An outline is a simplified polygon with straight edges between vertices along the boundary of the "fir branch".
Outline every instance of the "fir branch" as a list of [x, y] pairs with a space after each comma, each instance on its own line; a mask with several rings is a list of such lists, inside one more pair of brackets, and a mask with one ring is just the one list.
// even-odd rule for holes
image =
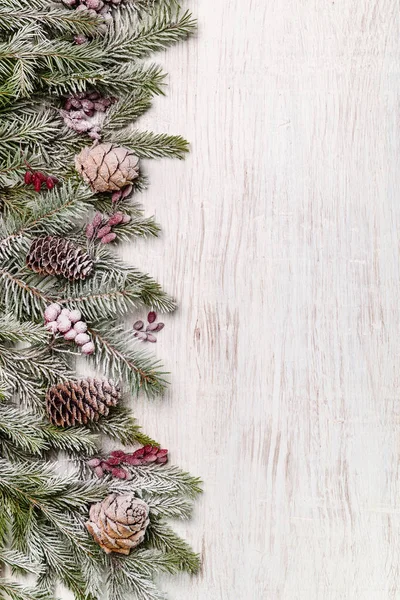
[[46, 594], [46, 593], [31, 587], [25, 586], [21, 584], [11, 581], [0, 578], [0, 592], [5, 593], [9, 599], [14, 600], [55, 600]]
[[104, 94], [128, 94], [134, 90], [139, 91], [143, 89], [147, 91], [152, 95], [156, 95], [163, 94], [163, 90], [165, 75], [159, 67], [155, 65], [145, 66], [132, 64], [116, 65], [106, 70], [100, 68], [90, 71], [82, 70], [76, 73], [65, 73], [45, 71], [39, 75], [41, 85], [49, 88], [54, 95], [63, 95], [74, 93], [84, 92], [93, 87]]
[[15, 260], [6, 261], [2, 260], [2, 266], [0, 266], [0, 304], [12, 308], [17, 318], [21, 318], [26, 316], [36, 319], [42, 319], [45, 306], [56, 299], [55, 290], [55, 280], [51, 277], [42, 277], [29, 272], [20, 270], [18, 264], [15, 264]]
[[[155, 222], [154, 217], [145, 217], [132, 215], [130, 221], [122, 226], [114, 228], [118, 235], [116, 241], [119, 243], [127, 242], [136, 237], [141, 237], [145, 238], [150, 236], [157, 237], [161, 229], [159, 225]], [[131, 212], [129, 209], [124, 211], [128, 214]]]
[[[52, 31], [67, 34], [84, 34], [89, 35], [95, 33], [98, 27], [103, 21], [99, 16], [91, 14], [89, 11], [72, 11], [61, 7], [57, 7], [42, 0], [3, 0], [0, 9], [0, 30], [7, 31], [17, 30], [22, 26], [36, 22], [38, 27], [43, 27], [51, 29]], [[44, 31], [42, 35], [46, 35]]]
[[176, 560], [180, 570], [183, 570], [193, 574], [198, 573], [200, 566], [200, 560], [199, 555], [193, 552], [188, 544], [173, 532], [173, 531], [163, 520], [152, 521], [147, 531], [149, 544], [161, 551], [170, 553]]
[[159, 445], [154, 440], [142, 432], [141, 428], [128, 410], [123, 407], [115, 407], [110, 413], [107, 419], [100, 419], [97, 423], [93, 422], [88, 425], [89, 429], [95, 433], [102, 434], [119, 441], [124, 445], [131, 445], [137, 443], [143, 445]]
[[49, 336], [43, 326], [27, 321], [22, 322], [16, 319], [12, 314], [7, 313], [0, 316], [0, 344], [5, 342], [13, 344], [17, 342], [24, 342], [30, 344], [45, 344], [48, 342]]
[[0, 549], [0, 562], [8, 566], [14, 572], [26, 573], [39, 574], [43, 571], [43, 566], [30, 560], [26, 555], [20, 552], [14, 550], [10, 550]]
[[54, 383], [60, 379], [64, 379], [72, 375], [66, 363], [59, 356], [53, 356], [44, 348], [37, 347], [33, 346], [27, 349], [18, 350], [7, 348], [0, 346], [0, 379], [4, 380], [20, 397], [21, 401], [30, 406], [41, 409], [41, 403], [40, 399], [49, 384]]
[[151, 105], [151, 94], [148, 89], [141, 89], [139, 92], [135, 91], [131, 92], [122, 98], [110, 108], [105, 117], [102, 127], [103, 136], [106, 133], [112, 135], [115, 129], [119, 129], [128, 125], [147, 111]]
[[108, 248], [99, 246], [96, 255], [96, 272], [107, 273], [110, 279], [116, 279], [120, 277], [127, 277], [130, 281], [134, 281], [140, 290], [141, 302], [147, 306], [160, 312], [171, 312], [176, 309], [176, 305], [172, 297], [165, 293], [160, 285], [153, 278], [126, 264], [113, 254]]
[[[77, 553], [74, 547], [69, 540], [62, 535], [54, 526], [45, 521], [38, 519], [32, 521], [29, 531], [25, 532], [20, 542], [26, 545], [34, 558], [45, 566], [46, 569], [43, 575], [39, 578], [38, 587], [45, 590], [51, 588], [53, 583], [57, 580], [61, 581], [66, 587], [72, 591], [77, 600], [88, 600], [86, 590], [90, 582], [86, 578], [83, 570], [85, 563], [85, 555], [79, 552]], [[86, 539], [86, 534], [82, 533], [83, 538]]]
[[13, 241], [24, 236], [33, 236], [48, 235], [63, 236], [74, 228], [76, 221], [82, 217], [87, 208], [87, 203], [93, 196], [87, 186], [76, 187], [69, 181], [67, 184], [58, 187], [39, 195], [34, 207], [27, 209], [17, 218], [9, 218], [4, 221], [4, 228], [7, 233], [4, 238], [0, 240], [0, 249], [11, 245]]
[[47, 446], [42, 431], [38, 426], [37, 422], [38, 420], [36, 416], [19, 410], [10, 406], [0, 405], [0, 437], [5, 436], [14, 444], [19, 448], [26, 452], [40, 455]]
[[124, 381], [130, 388], [133, 394], [138, 394], [141, 390], [149, 397], [162, 393], [166, 386], [165, 373], [160, 370], [161, 364], [147, 353], [137, 349], [138, 343], [134, 337], [133, 332], [126, 332], [123, 327], [115, 325], [110, 332], [110, 322], [103, 322], [91, 327], [88, 330], [96, 346], [96, 352], [90, 357], [97, 368], [103, 368], [110, 378]]
[[46, 110], [41, 112], [33, 111], [28, 111], [5, 118], [0, 122], [0, 161], [10, 161], [10, 153], [14, 154], [19, 152], [21, 149], [34, 153], [40, 153], [43, 149], [45, 145], [51, 146], [59, 132], [60, 126], [60, 120], [55, 117], [53, 111]]
[[58, 428], [47, 424], [43, 429], [42, 434], [49, 446], [53, 449], [57, 449], [74, 455], [85, 456], [90, 456], [96, 451], [97, 447], [98, 436], [81, 428]]
[[177, 158], [182, 159], [189, 150], [188, 142], [183, 137], [165, 134], [156, 134], [146, 131], [130, 131], [130, 129], [118, 131], [111, 135], [105, 135], [103, 139], [122, 145], [131, 149], [135, 154], [141, 158]]
[[136, 280], [125, 273], [121, 274], [111, 275], [106, 272], [95, 272], [93, 277], [83, 281], [67, 283], [64, 296], [61, 303], [81, 310], [87, 319], [94, 320], [101, 318], [121, 316], [125, 314], [134, 308], [143, 304], [141, 297], [141, 289]]
[[142, 496], [145, 501], [149, 504], [152, 517], [179, 519], [186, 520], [191, 517], [193, 509], [193, 503], [188, 499], [177, 496], [160, 496], [154, 497], [144, 493]]
[[167, 5], [153, 12], [136, 27], [134, 18], [127, 18], [123, 16], [115, 18], [115, 26], [110, 28], [104, 42], [105, 47], [110, 48], [113, 61], [117, 63], [121, 60], [143, 58], [154, 52], [160, 51], [186, 38], [196, 30], [196, 22], [192, 17], [189, 11], [183, 13], [175, 12]]
[[163, 496], [185, 496], [191, 499], [195, 499], [202, 491], [201, 480], [180, 469], [176, 466], [151, 464], [146, 466], [136, 466], [130, 468], [131, 479], [130, 482], [133, 486], [148, 494]]

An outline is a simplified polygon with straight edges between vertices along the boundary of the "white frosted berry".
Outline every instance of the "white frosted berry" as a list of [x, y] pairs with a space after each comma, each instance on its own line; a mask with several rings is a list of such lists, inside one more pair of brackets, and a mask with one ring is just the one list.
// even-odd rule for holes
[[75, 338], [75, 342], [78, 346], [82, 346], [90, 342], [90, 336], [85, 333], [78, 333]]
[[77, 334], [77, 332], [72, 328], [64, 334], [64, 339], [68, 341], [71, 341], [75, 339]]
[[55, 322], [57, 321], [50, 321], [45, 326], [47, 330], [53, 334], [56, 334], [58, 331], [58, 324]]
[[67, 318], [71, 320], [70, 317], [70, 310], [66, 308], [65, 308], [61, 310], [61, 315], [63, 315], [67, 317]]
[[82, 316], [80, 311], [76, 309], [71, 311], [70, 310], [69, 319], [70, 319], [72, 323], [76, 323], [80, 321]]
[[44, 313], [44, 317], [46, 322], [48, 323], [49, 322], [56, 321], [59, 315], [59, 310], [58, 310], [53, 306], [55, 305], [49, 305], [51, 306], [47, 307]]
[[54, 309], [58, 311], [58, 313], [59, 315], [61, 311], [61, 307], [60, 304], [56, 303], [51, 303], [53, 304], [50, 304], [48, 308], [50, 308]]
[[74, 324], [74, 328], [77, 332], [78, 333], [85, 333], [87, 330], [87, 325], [86, 323], [82, 321], [79, 321]]
[[70, 321], [66, 316], [62, 315], [57, 320], [58, 331], [62, 333], [66, 333], [67, 332], [71, 329], [72, 325]]
[[89, 342], [85, 344], [84, 344], [81, 349], [82, 353], [86, 355], [90, 355], [94, 353], [95, 347], [93, 343], [94, 342]]

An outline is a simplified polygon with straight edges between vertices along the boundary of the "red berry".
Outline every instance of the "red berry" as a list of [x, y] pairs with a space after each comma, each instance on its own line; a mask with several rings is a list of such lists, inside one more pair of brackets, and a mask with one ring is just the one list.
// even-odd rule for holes
[[30, 171], [26, 171], [24, 178], [24, 182], [27, 186], [28, 185], [32, 182], [32, 172]]
[[43, 173], [39, 171], [39, 172], [36, 173], [37, 178], [42, 182], [46, 181], [47, 180], [47, 176]]
[[52, 177], [47, 177], [46, 180], [46, 185], [48, 190], [54, 189], [55, 183]]
[[39, 177], [36, 176], [36, 174], [34, 174], [32, 180], [34, 187], [34, 188], [36, 192], [40, 192], [42, 183]]
[[125, 456], [125, 452], [118, 450], [116, 451], [112, 451], [110, 455], [110, 456], [118, 458], [124, 458]]
[[154, 322], [156, 320], [157, 316], [155, 312], [153, 311], [152, 311], [148, 313], [148, 318], [147, 316], [148, 321], [150, 324]]
[[168, 455], [168, 449], [158, 449], [158, 453], [157, 454], [159, 458], [160, 456], [160, 458], [164, 457]]
[[121, 463], [122, 459], [119, 457], [109, 457], [106, 462], [108, 466], [113, 466], [111, 467], [117, 466]]

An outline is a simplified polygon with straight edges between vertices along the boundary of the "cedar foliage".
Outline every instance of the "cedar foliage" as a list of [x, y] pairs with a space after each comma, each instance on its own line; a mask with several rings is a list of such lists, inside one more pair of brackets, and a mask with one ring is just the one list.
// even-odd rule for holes
[[[201, 491], [200, 481], [176, 467], [160, 465], [132, 468], [132, 480], [94, 479], [85, 464], [88, 457], [99, 454], [103, 435], [124, 445], [156, 443], [143, 432], [127, 408], [122, 405], [112, 410], [110, 416], [86, 427], [57, 428], [49, 424], [44, 411], [44, 398], [47, 387], [75, 375], [75, 352], [62, 338], [53, 339], [43, 326], [44, 307], [55, 301], [82, 312], [97, 350], [89, 359], [99, 374], [119, 380], [126, 394], [154, 396], [164, 391], [168, 379], [161, 364], [139, 346], [132, 334], [126, 331], [119, 319], [140, 306], [167, 312], [175, 309], [175, 302], [152, 277], [121, 261], [113, 248], [99, 244], [87, 245], [95, 264], [94, 275], [86, 280], [70, 282], [58, 277], [38, 275], [26, 269], [26, 256], [32, 240], [42, 235], [66, 237], [85, 247], [85, 227], [97, 210], [106, 215], [113, 212], [110, 194], [93, 194], [74, 172], [74, 156], [92, 140], [66, 127], [59, 110], [71, 94], [93, 91], [118, 98], [103, 118], [101, 139], [131, 148], [140, 158], [183, 158], [189, 147], [183, 137], [137, 130], [134, 122], [150, 107], [153, 98], [164, 93], [164, 73], [157, 65], [142, 61], [154, 53], [184, 39], [194, 31], [195, 23], [189, 12], [183, 12], [174, 0], [126, 0], [112, 12], [112, 22], [105, 24], [102, 15], [67, 8], [61, 1], [37, 0], [2, 0], [0, 8], [0, 503], [0, 598], [49, 600], [55, 597], [55, 586], [59, 581], [80, 600], [98, 600], [107, 588], [111, 600], [136, 597], [141, 600], [160, 600], [165, 597], [152, 580], [157, 573], [197, 572], [200, 558], [168, 525], [166, 518], [189, 518], [194, 500]], [[144, 543], [127, 557], [107, 556], [98, 548], [84, 528], [90, 504], [104, 498], [110, 492], [133, 492], [149, 504], [151, 521]], [[147, 183], [142, 173], [130, 194], [118, 206], [131, 220], [118, 230], [118, 242], [132, 241], [137, 236], [156, 237], [160, 229], [154, 218], [146, 216], [135, 198]], [[37, 192], [23, 184], [23, 174], [29, 168], [53, 175], [60, 182], [54, 189]], [[26, 573], [36, 574], [36, 585], [20, 583]], [[87, 43], [77, 44], [73, 38], [84, 35]]]

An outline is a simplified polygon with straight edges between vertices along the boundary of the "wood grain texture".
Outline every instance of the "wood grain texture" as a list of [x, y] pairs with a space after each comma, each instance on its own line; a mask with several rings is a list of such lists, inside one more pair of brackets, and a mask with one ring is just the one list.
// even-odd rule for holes
[[400, 81], [400, 5], [398, 0], [246, 0], [192, 0], [187, 2], [199, 19], [199, 36], [158, 58], [170, 74], [167, 98], [160, 98], [141, 124], [154, 130], [183, 134], [191, 141], [192, 153], [186, 161], [145, 162], [152, 185], [142, 198], [148, 214], [155, 213], [164, 230], [160, 240], [134, 243], [123, 251], [126, 259], [157, 277], [179, 300], [180, 308], [160, 334], [156, 350], [172, 374], [170, 392], [156, 403], [136, 402], [133, 409], [147, 431], [171, 450], [172, 461], [205, 478], [205, 495], [198, 504], [194, 520], [177, 528], [204, 554], [201, 577], [162, 578], [172, 600], [384, 600], [400, 598], [400, 341], [399, 332], [400, 152], [399, 117]]

